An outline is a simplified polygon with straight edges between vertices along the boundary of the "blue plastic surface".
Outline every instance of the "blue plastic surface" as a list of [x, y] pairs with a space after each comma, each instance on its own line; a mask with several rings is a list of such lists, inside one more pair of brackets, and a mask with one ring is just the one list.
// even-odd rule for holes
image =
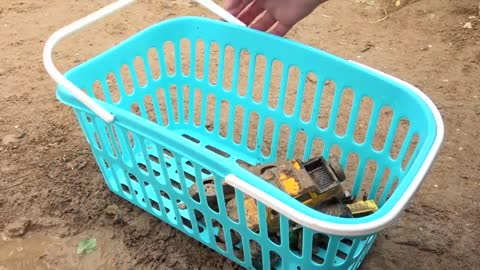
[[[313, 217], [333, 222], [354, 224], [376, 219], [388, 213], [409, 185], [429, 151], [436, 136], [435, 120], [427, 105], [406, 87], [351, 63], [322, 51], [278, 37], [226, 23], [202, 18], [185, 17], [170, 20], [151, 26], [105, 52], [70, 70], [66, 75], [73, 83], [93, 97], [116, 116], [113, 124], [106, 124], [72, 97], [65, 88], [59, 87], [57, 95], [60, 100], [73, 108], [109, 188], [116, 194], [246, 268], [253, 269], [250, 244], [253, 240], [261, 246], [264, 269], [356, 269], [368, 252], [377, 235], [368, 235], [359, 237], [327, 236], [328, 245], [324, 246], [312, 242], [315, 231], [303, 229], [303, 254], [292, 251], [288, 243], [288, 218], [281, 216], [280, 245], [266, 234], [265, 206], [258, 202], [260, 233], [253, 232], [248, 228], [244, 217], [243, 194], [237, 190], [236, 197], [240, 219], [237, 223], [227, 215], [223, 192], [218, 192], [219, 209], [212, 209], [206, 201], [201, 179], [214, 177], [216, 189], [221, 191], [223, 178], [231, 173]], [[380, 205], [380, 210], [374, 214], [360, 219], [346, 219], [325, 215], [307, 207], [242, 168], [238, 162], [254, 164], [279, 160], [279, 152], [285, 151], [283, 158], [299, 157], [305, 159], [317, 153], [328, 157], [335, 147], [340, 149], [340, 164], [355, 177], [350, 180], [353, 193], [360, 196], [365, 192]], [[241, 50], [246, 50], [253, 59], [260, 55], [266, 60], [261, 98], [254, 97], [254, 78], [259, 76], [254, 61], [250, 62], [245, 93], [239, 94]], [[273, 60], [282, 63], [282, 75], [276, 108], [269, 104], [269, 86]], [[367, 96], [372, 102], [371, 114], [368, 119], [363, 143], [354, 140], [361, 104]], [[307, 74], [316, 74], [317, 82], [310, 115], [306, 121], [303, 114], [305, 86], [308, 81]], [[336, 127], [342, 119], [337, 117], [341, 111], [340, 103], [346, 88], [353, 94], [344, 134], [338, 134]], [[383, 127], [387, 136], [380, 150], [373, 147], [378, 121], [385, 108], [389, 108], [390, 124]], [[228, 46], [233, 48], [234, 54], [231, 89], [226, 89], [222, 83], [225, 78], [225, 50]], [[293, 91], [287, 88], [289, 69], [293, 66], [299, 69], [298, 83]], [[398, 157], [392, 158], [391, 152], [396, 135], [404, 131], [406, 139], [399, 144]], [[200, 187], [200, 202], [189, 197], [188, 189], [196, 180]], [[163, 47], [166, 42], [173, 44], [174, 62], [169, 64]], [[323, 95], [326, 80], [335, 83], [334, 95], [329, 97]], [[211, 46], [213, 42], [218, 45], [218, 65], [210, 61]], [[144, 78], [139, 77], [133, 61], [137, 56], [142, 59]], [[120, 69], [124, 64], [128, 66], [132, 85], [130, 90]], [[332, 103], [328, 114], [322, 116], [320, 105], [327, 97]], [[367, 186], [364, 172], [368, 170], [369, 161], [376, 163], [375, 168]], [[405, 168], [401, 168], [413, 139], [416, 146]], [[147, 54], [153, 48], [158, 54], [158, 66], [153, 66]], [[294, 101], [290, 115], [284, 111], [284, 101], [293, 97]], [[216, 240], [219, 230], [224, 230], [226, 245], [218, 245]], [[283, 137], [282, 125], [288, 127], [285, 150], [279, 147]], [[270, 266], [270, 252], [280, 255], [281, 261]], [[181, 39], [189, 41], [190, 51], [183, 55], [181, 45]], [[241, 234], [241, 241], [233, 245], [230, 230]], [[202, 40], [205, 45], [203, 54], [198, 56], [197, 40]], [[357, 157], [358, 166], [351, 168], [347, 167], [353, 155]], [[328, 119], [328, 125], [322, 129], [317, 123], [321, 117]], [[253, 113], [256, 117], [256, 126], [253, 133], [249, 124]], [[264, 133], [268, 120], [271, 124], [272, 136]], [[299, 133], [304, 137], [304, 147], [298, 147]], [[320, 140], [324, 146], [319, 150], [314, 147], [315, 140]], [[235, 112], [238, 107], [243, 109], [243, 117], [238, 118]], [[216, 73], [216, 83], [209, 80], [212, 70]], [[397, 128], [407, 121], [408, 131]], [[205, 72], [202, 78], [196, 76], [199, 68]], [[222, 104], [229, 104], [228, 112], [222, 111]], [[153, 74], [153, 69], [160, 69], [159, 78]], [[266, 143], [270, 149], [267, 155], [263, 150]], [[248, 138], [256, 138], [252, 148]], [[233, 131], [238, 123], [241, 127], [237, 133]], [[147, 107], [147, 100], [155, 101]], [[215, 102], [208, 102], [212, 96]]]

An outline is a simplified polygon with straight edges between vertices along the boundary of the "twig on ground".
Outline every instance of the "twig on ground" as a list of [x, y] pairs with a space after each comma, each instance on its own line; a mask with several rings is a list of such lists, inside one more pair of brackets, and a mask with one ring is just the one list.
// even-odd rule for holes
[[385, 20], [389, 17], [389, 15], [386, 9], [382, 8], [382, 9], [384, 13], [384, 17], [376, 21], [372, 22], [371, 23], [373, 24], [381, 22]]

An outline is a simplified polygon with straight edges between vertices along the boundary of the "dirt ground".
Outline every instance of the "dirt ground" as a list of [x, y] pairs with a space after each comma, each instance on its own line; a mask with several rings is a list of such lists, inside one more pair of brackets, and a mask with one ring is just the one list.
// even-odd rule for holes
[[[56, 100], [54, 83], [45, 73], [41, 55], [45, 41], [55, 30], [109, 2], [105, 0], [85, 1], [44, 0], [35, 1], [1, 0], [0, 5], [0, 137], [0, 233], [0, 269], [131, 269], [237, 269], [232, 263], [112, 194], [103, 183], [99, 170], [71, 110]], [[480, 183], [479, 143], [480, 107], [480, 20], [477, 0], [416, 0], [396, 11], [377, 9], [369, 5], [373, 1], [331, 0], [294, 28], [287, 37], [335, 54], [369, 65], [413, 84], [423, 90], [439, 108], [445, 122], [446, 134], [444, 147], [423, 186], [400, 219], [392, 227], [381, 233], [361, 269], [480, 269], [480, 253], [478, 246], [480, 219], [479, 203]], [[208, 11], [187, 1], [143, 1], [62, 43], [55, 55], [57, 64], [64, 70], [113, 45], [139, 30], [157, 21], [183, 15], [211, 15]], [[75, 253], [78, 240], [92, 237], [97, 238], [97, 250], [91, 254], [79, 256]], [[112, 205], [116, 205], [116, 219], [110, 215]]]

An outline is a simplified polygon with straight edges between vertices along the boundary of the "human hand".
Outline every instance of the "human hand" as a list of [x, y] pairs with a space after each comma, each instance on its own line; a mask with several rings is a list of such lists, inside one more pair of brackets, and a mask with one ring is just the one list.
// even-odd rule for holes
[[285, 36], [293, 26], [311, 13], [321, 4], [328, 0], [224, 0], [224, 8], [233, 15], [250, 27], [262, 31], [267, 31], [273, 34], [281, 36]]

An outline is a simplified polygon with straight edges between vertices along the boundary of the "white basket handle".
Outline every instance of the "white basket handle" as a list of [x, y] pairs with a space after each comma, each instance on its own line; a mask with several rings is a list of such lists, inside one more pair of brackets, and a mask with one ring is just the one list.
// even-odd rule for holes
[[[99, 105], [91, 98], [83, 92], [63, 75], [59, 71], [54, 64], [52, 58], [52, 52], [55, 46], [64, 38], [107, 16], [133, 3], [136, 0], [120, 0], [108, 5], [91, 14], [68, 25], [55, 32], [46, 42], [43, 53], [43, 59], [45, 68], [53, 80], [64, 87], [71, 92], [74, 97], [90, 109], [97, 115], [106, 122], [109, 123], [114, 120], [114, 116]], [[228, 22], [244, 26], [244, 24], [232, 15], [210, 0], [195, 0]]]

